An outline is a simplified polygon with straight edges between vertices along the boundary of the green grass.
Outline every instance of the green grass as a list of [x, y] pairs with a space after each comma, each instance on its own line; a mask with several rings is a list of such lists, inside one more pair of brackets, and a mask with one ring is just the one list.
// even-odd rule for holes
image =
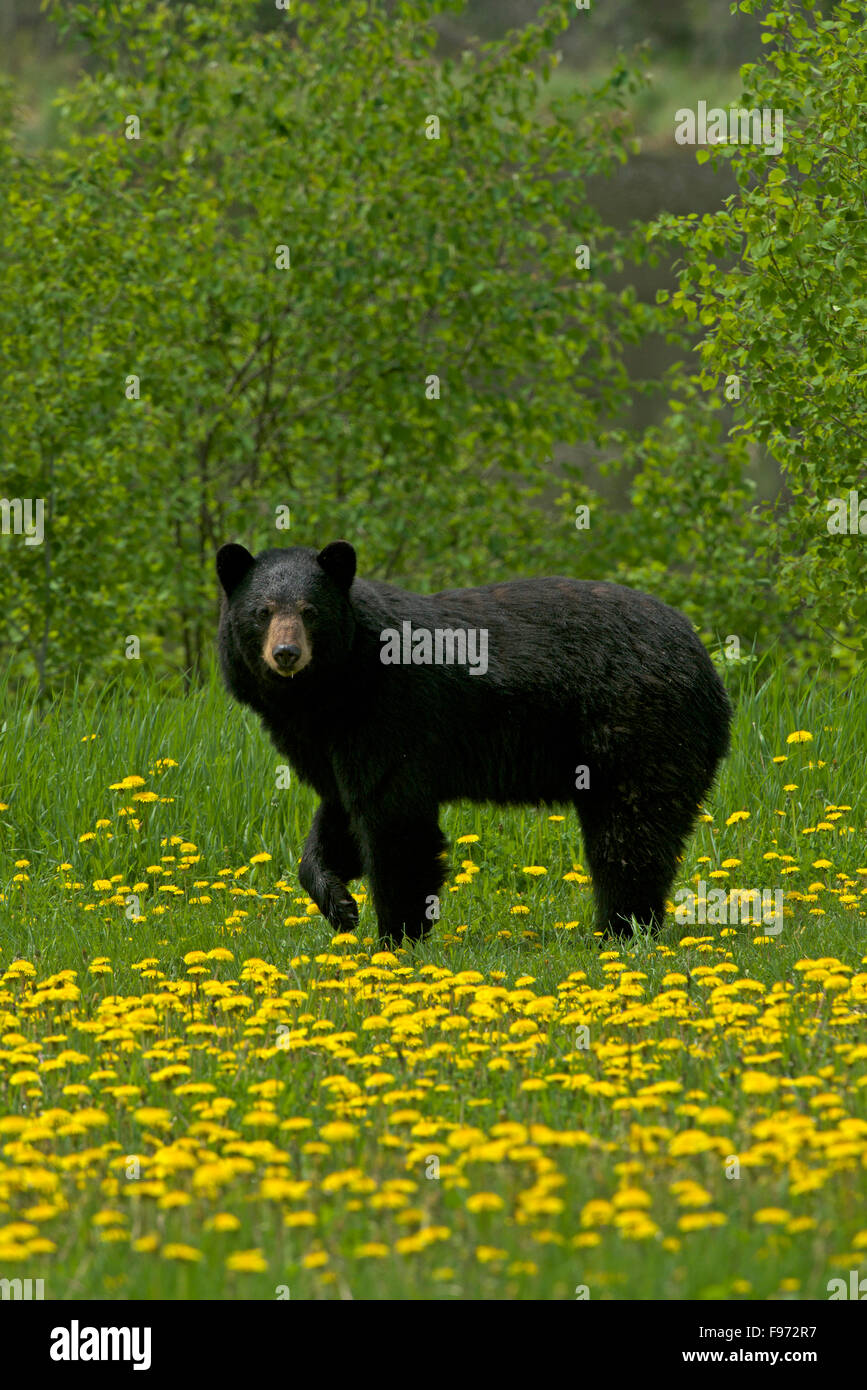
[[[863, 761], [867, 738], [863, 676], [847, 692], [818, 681], [800, 700], [781, 670], [760, 687], [748, 676], [739, 695], [733, 750], [684, 858], [678, 883], [786, 889], [784, 929], [775, 937], [750, 924], [680, 926], [670, 918], [659, 938], [612, 944], [593, 936], [591, 898], [574, 815], [547, 808], [447, 807], [442, 824], [455, 846], [441, 920], [423, 946], [378, 957], [373, 912], [362, 896], [359, 939], [333, 939], [297, 885], [297, 862], [315, 802], [303, 788], [275, 789], [277, 757], [257, 727], [214, 684], [190, 698], [138, 684], [70, 695], [39, 717], [24, 696], [5, 693], [0, 731], [0, 1118], [0, 1277], [44, 1278], [46, 1298], [155, 1297], [312, 1298], [574, 1298], [580, 1285], [594, 1298], [827, 1298], [827, 1281], [866, 1263], [867, 1074]], [[109, 790], [127, 776], [143, 777], [145, 786]], [[140, 918], [126, 916], [130, 893], [140, 901]], [[786, 743], [800, 729], [813, 740]]]

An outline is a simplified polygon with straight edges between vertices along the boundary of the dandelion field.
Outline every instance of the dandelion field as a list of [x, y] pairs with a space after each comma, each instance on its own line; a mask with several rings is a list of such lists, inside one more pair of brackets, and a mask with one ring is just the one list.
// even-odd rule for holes
[[230, 704], [214, 680], [198, 694], [135, 687], [67, 698], [39, 717], [24, 697], [4, 694], [0, 740], [0, 1277], [44, 1279], [46, 1298], [828, 1299], [827, 1282], [867, 1266], [867, 866], [863, 807], [864, 677], [841, 694], [822, 682], [796, 695], [781, 670], [739, 694], [732, 750], [685, 855], [676, 888], [723, 886], [736, 908], [739, 889], [783, 888], [785, 915], [777, 935], [750, 921], [667, 923], [658, 940], [604, 941], [592, 934], [591, 895], [574, 814], [553, 808], [448, 807], [441, 822], [453, 847], [441, 921], [418, 948], [380, 952], [361, 883], [359, 932], [336, 938], [297, 885], [297, 864], [315, 801], [302, 787], [275, 790], [276, 757], [254, 720]]

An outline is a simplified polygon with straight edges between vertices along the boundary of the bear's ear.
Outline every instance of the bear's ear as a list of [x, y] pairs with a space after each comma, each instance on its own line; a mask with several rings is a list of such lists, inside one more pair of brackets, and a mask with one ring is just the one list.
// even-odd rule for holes
[[216, 566], [218, 577], [226, 594], [229, 598], [255, 563], [254, 557], [240, 544], [231, 543], [222, 546], [217, 552]]
[[348, 591], [356, 572], [356, 554], [354, 548], [347, 542], [340, 540], [327, 545], [317, 556], [318, 562], [323, 569], [339, 586]]

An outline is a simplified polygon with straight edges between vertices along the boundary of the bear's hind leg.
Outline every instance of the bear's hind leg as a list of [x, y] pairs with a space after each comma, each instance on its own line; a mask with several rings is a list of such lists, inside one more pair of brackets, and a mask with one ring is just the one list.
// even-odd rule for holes
[[670, 796], [661, 800], [658, 793], [643, 797], [622, 786], [612, 795], [588, 794], [575, 800], [582, 828], [586, 858], [592, 875], [596, 908], [597, 931], [629, 937], [632, 931], [631, 919], [654, 932], [661, 927], [665, 914], [665, 901], [676, 874], [679, 857], [697, 814], [697, 805], [689, 798]]

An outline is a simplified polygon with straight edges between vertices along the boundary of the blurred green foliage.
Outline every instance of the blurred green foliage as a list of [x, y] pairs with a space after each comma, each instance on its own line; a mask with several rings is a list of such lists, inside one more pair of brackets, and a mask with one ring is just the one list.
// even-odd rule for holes
[[[867, 184], [867, 79], [863, 61], [866, 13], [862, 0], [842, 0], [826, 18], [812, 4], [786, 0], [764, 16], [763, 61], [743, 67], [744, 107], [769, 111], [781, 118], [786, 135], [779, 155], [750, 142], [722, 144], [697, 151], [698, 160], [731, 161], [739, 190], [717, 214], [696, 218], [662, 218], [647, 230], [655, 245], [668, 244], [684, 260], [678, 287], [669, 304], [674, 327], [687, 320], [701, 326], [699, 386], [716, 394], [724, 381], [736, 376], [740, 389], [720, 480], [727, 489], [734, 477], [730, 465], [735, 451], [763, 446], [780, 464], [787, 491], [764, 514], [757, 560], [773, 578], [776, 603], [797, 629], [846, 637], [847, 648], [862, 652], [867, 622], [867, 403], [863, 389], [867, 372], [867, 220], [864, 215]], [[679, 402], [690, 426], [694, 419], [694, 395]], [[739, 8], [749, 13], [761, 10], [760, 0], [742, 0]], [[663, 445], [661, 464], [671, 458]]]
[[[544, 4], [534, 25], [440, 60], [433, 18], [463, 12], [462, 0], [362, 0], [333, 9], [302, 2], [261, 30], [230, 0], [208, 5], [98, 2], [53, 7], [65, 48], [88, 55], [80, 77], [58, 98], [58, 140], [35, 153], [21, 141], [10, 87], [4, 89], [0, 141], [5, 217], [0, 231], [3, 497], [45, 499], [45, 543], [2, 534], [0, 661], [51, 689], [75, 672], [119, 672], [134, 636], [153, 671], [181, 668], [193, 678], [208, 660], [217, 609], [212, 553], [227, 538], [253, 546], [352, 539], [364, 573], [422, 588], [559, 570], [643, 585], [687, 610], [710, 639], [737, 635], [744, 651], [782, 635], [801, 662], [828, 648], [814, 618], [850, 643], [863, 626], [859, 539], [822, 534], [821, 496], [857, 478], [862, 346], [864, 140], [853, 115], [865, 93], [856, 52], [865, 35], [862, 4], [838, 4], [833, 24], [791, 0], [768, 18], [767, 63], [744, 71], [750, 103], [785, 108], [787, 144], [778, 159], [753, 146], [718, 147], [734, 164], [741, 193], [717, 215], [615, 231], [585, 198], [586, 183], [630, 158], [625, 106], [644, 78], [620, 60], [604, 79], [539, 104], [564, 30], [582, 20], [561, 4]], [[665, 337], [689, 352], [700, 332], [700, 362], [675, 368], [663, 385], [670, 404], [660, 423], [636, 435], [618, 425], [633, 398], [655, 386], [629, 376], [623, 359], [636, 344]], [[551, 463], [560, 443], [587, 444], [628, 480], [628, 506], [608, 507], [573, 465]], [[759, 444], [780, 460], [794, 497], [772, 525], [753, 510], [749, 463]], [[629, 276], [663, 254], [683, 263], [679, 290], [659, 304], [642, 302]], [[722, 380], [734, 372], [742, 377], [733, 435]], [[576, 506], [588, 505], [590, 528], [576, 529]]]

